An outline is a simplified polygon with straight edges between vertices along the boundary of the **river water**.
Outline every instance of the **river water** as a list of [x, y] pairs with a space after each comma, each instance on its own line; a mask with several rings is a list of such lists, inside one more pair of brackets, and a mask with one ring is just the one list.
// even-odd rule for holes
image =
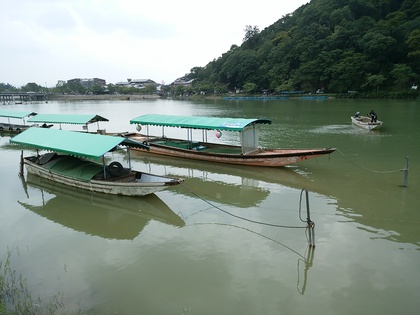
[[[52, 184], [27, 175], [22, 181], [18, 176], [21, 148], [9, 144], [9, 135], [0, 137], [0, 175], [2, 180], [0, 218], [0, 259], [4, 261], [11, 254], [11, 266], [26, 279], [27, 288], [42, 307], [58, 294], [64, 310], [71, 313], [120, 314], [417, 314], [420, 307], [418, 292], [420, 280], [420, 101], [386, 100], [286, 100], [257, 101], [213, 100], [199, 101], [146, 100], [142, 101], [92, 102], [2, 105], [1, 109], [29, 110], [41, 113], [85, 113], [101, 115], [111, 120], [98, 126], [110, 132], [135, 131], [135, 126], [129, 124], [130, 119], [149, 113], [257, 118], [264, 117], [272, 119], [272, 125], [262, 127], [259, 144], [264, 147], [336, 147], [337, 152], [280, 169], [219, 165], [132, 153], [133, 168], [146, 171], [186, 178], [184, 184], [144, 198], [123, 197], [94, 194]], [[350, 124], [350, 116], [357, 111], [368, 113], [373, 108], [384, 123], [380, 131], [362, 130]], [[315, 222], [315, 248], [309, 247], [305, 221], [307, 211], [305, 189], [308, 193], [311, 220]], [[225, 132], [220, 139], [233, 143], [238, 135]], [[114, 152], [111, 159], [125, 161], [127, 156]], [[406, 188], [403, 170], [408, 160], [409, 168]], [[63, 129], [82, 129], [78, 126], [62, 126]], [[184, 136], [184, 131], [176, 130], [173, 135]]]

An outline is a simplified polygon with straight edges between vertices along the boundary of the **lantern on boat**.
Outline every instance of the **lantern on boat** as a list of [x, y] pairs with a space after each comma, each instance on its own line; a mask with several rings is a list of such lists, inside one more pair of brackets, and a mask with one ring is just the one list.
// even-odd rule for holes
[[217, 138], [220, 138], [222, 136], [222, 132], [219, 130], [217, 130], [215, 135], [216, 135]]
[[139, 133], [142, 129], [142, 126], [141, 125], [138, 125], [137, 124], [136, 129]]

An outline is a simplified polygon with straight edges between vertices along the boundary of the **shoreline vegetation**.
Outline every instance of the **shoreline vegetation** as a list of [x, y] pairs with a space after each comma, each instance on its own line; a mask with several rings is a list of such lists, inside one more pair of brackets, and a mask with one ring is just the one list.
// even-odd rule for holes
[[113, 94], [89, 95], [83, 95], [61, 94], [48, 94], [48, 100], [53, 101], [65, 101], [63, 102], [72, 101], [122, 101], [126, 100], [128, 101], [148, 99], [160, 99], [161, 96], [154, 94], [137, 95]]
[[[13, 255], [20, 255], [20, 251], [18, 247], [15, 248], [7, 248], [7, 253], [0, 253], [1, 255], [6, 254], [0, 262], [0, 315], [7, 314], [29, 314], [33, 315], [58, 314], [75, 314], [79, 315], [86, 314], [92, 314], [91, 311], [85, 311], [79, 302], [75, 302], [70, 306], [64, 304], [64, 294], [60, 291], [50, 298], [42, 299], [38, 296], [33, 296], [29, 289], [27, 281], [23, 274], [14, 269], [12, 261]], [[118, 310], [111, 310], [106, 314], [121, 314]]]
[[112, 94], [90, 95], [55, 94], [48, 94], [48, 101], [68, 102], [87, 101], [131, 101], [148, 100], [168, 98], [169, 99], [184, 99], [188, 98], [193, 99], [225, 99], [260, 100], [266, 100], [279, 98], [296, 99], [302, 98], [323, 99], [349, 98], [358, 99], [420, 99], [420, 94], [416, 91], [409, 91], [411, 92], [379, 93], [367, 93], [319, 94], [280, 95], [249, 95], [245, 94], [209, 95], [172, 96], [164, 96], [156, 94]]

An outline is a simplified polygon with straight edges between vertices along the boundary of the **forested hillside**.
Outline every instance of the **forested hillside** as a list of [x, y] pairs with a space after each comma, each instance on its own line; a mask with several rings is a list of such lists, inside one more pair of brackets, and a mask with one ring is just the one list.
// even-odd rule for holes
[[193, 80], [194, 90], [227, 92], [240, 89], [248, 93], [259, 93], [266, 90], [272, 93], [279, 93], [283, 91], [300, 91], [309, 92], [324, 91], [328, 93], [345, 93], [352, 91], [376, 93], [398, 91], [410, 91], [412, 86], [420, 83], [420, 0], [313, 0], [291, 14], [284, 16], [274, 24], [260, 32], [257, 26], [247, 26], [243, 44], [239, 47], [235, 45], [220, 57], [210, 62], [204, 67], [194, 67], [186, 77]]

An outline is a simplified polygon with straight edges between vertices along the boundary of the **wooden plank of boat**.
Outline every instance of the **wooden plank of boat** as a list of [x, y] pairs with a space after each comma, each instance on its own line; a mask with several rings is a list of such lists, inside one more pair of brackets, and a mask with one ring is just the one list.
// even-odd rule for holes
[[[151, 153], [204, 161], [222, 163], [255, 166], [264, 166], [273, 167], [284, 166], [335, 152], [336, 148], [302, 149], [282, 149], [260, 148], [258, 145], [259, 132], [256, 126], [260, 124], [270, 124], [271, 120], [265, 119], [220, 118], [210, 117], [195, 117], [163, 115], [144, 115], [131, 120], [131, 124], [143, 125], [147, 127], [147, 134], [131, 134], [126, 137], [145, 143], [151, 148], [147, 153]], [[235, 131], [240, 132], [241, 146], [235, 146], [216, 143], [211, 143], [204, 140], [207, 139], [207, 130], [222, 130]], [[150, 136], [148, 127], [151, 125], [166, 127], [176, 127], [189, 129], [187, 140], [175, 139], [167, 138], [163, 133], [162, 137]], [[203, 141], [198, 142], [192, 140], [192, 129], [199, 129], [203, 130]]]
[[376, 122], [372, 122], [370, 117], [366, 116], [351, 116], [351, 120], [353, 124], [359, 127], [370, 130], [377, 129], [379, 129], [383, 124], [383, 122], [378, 120]]
[[[104, 156], [107, 152], [112, 151], [119, 145], [141, 149], [147, 149], [147, 146], [132, 140], [120, 137], [106, 136], [68, 131], [39, 128], [31, 128], [10, 139], [10, 143], [23, 145], [54, 152], [40, 155], [25, 157], [22, 162], [26, 167], [28, 173], [34, 174], [52, 181], [91, 191], [117, 195], [142, 196], [154, 193], [183, 182], [182, 179], [174, 178], [141, 172], [133, 170], [129, 167], [125, 168], [118, 162], [113, 162], [106, 166]], [[91, 160], [92, 159], [102, 159], [102, 165]]]

